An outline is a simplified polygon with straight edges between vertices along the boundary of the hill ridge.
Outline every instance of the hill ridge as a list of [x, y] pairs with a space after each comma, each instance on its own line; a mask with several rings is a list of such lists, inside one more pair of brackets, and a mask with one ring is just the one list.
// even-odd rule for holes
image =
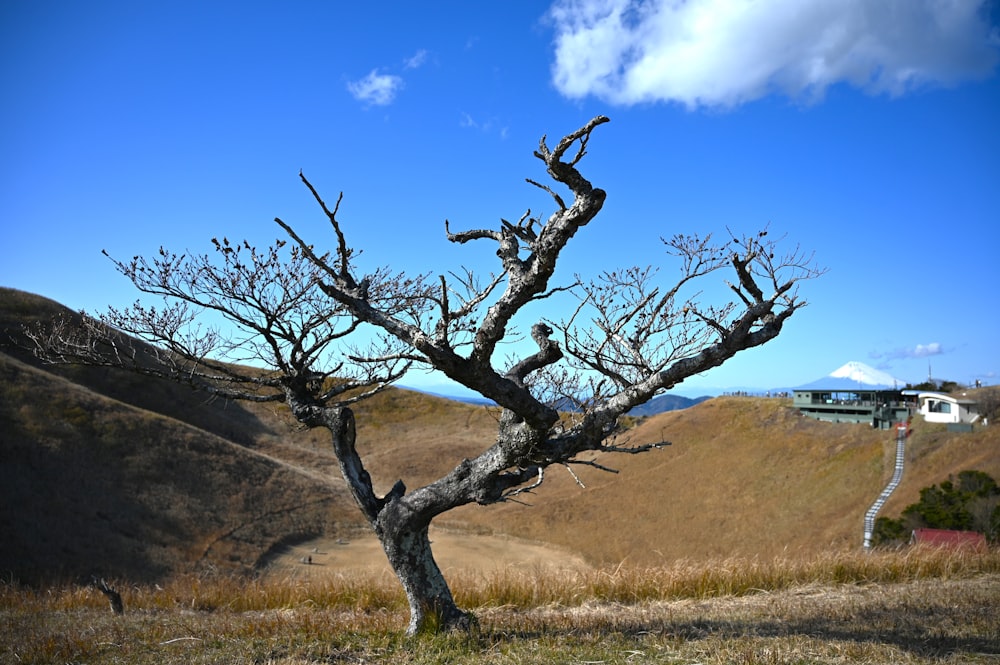
[[[0, 542], [0, 572], [27, 581], [97, 572], [142, 581], [207, 567], [224, 571], [250, 571], [279, 544], [355, 532], [364, 524], [344, 485], [326, 432], [296, 430], [283, 407], [210, 403], [185, 387], [104, 369], [48, 367], [8, 344], [0, 350], [0, 448], [0, 529], [15, 536]], [[610, 474], [585, 466], [574, 469], [576, 477], [559, 468], [549, 469], [546, 482], [521, 504], [461, 507], [434, 522], [437, 527], [470, 535], [487, 534], [547, 543], [597, 564], [634, 563], [647, 566], [674, 560], [737, 555], [765, 556], [861, 546], [863, 515], [893, 472], [894, 438], [862, 426], [816, 422], [800, 416], [786, 399], [727, 396], [709, 399], [689, 408], [636, 419], [635, 426], [619, 435], [618, 444], [671, 440], [666, 449], [637, 456], [605, 455], [593, 459], [622, 473]], [[391, 387], [379, 396], [356, 405], [358, 448], [380, 494], [400, 478], [412, 489], [440, 477], [463, 458], [476, 456], [495, 441], [496, 410]], [[918, 498], [919, 489], [972, 467], [1000, 478], [1000, 430], [989, 428], [969, 434], [949, 434], [944, 427], [915, 422], [905, 479], [881, 514], [894, 516]], [[17, 334], [21, 325], [66, 310], [51, 300], [0, 288], [0, 333]]]
[[[0, 469], [0, 528], [6, 535], [0, 547], [0, 572], [26, 582], [100, 574], [147, 582], [178, 572], [208, 567], [220, 570], [247, 570], [277, 543], [291, 536], [303, 537], [336, 532], [336, 503], [342, 505], [342, 523], [354, 519], [346, 489], [317, 474], [159, 413], [124, 404], [0, 353], [0, 417], [4, 463]], [[32, 388], [33, 404], [18, 399], [23, 387]], [[273, 523], [257, 523], [267, 513]], [[271, 504], [265, 512], [255, 506]]]

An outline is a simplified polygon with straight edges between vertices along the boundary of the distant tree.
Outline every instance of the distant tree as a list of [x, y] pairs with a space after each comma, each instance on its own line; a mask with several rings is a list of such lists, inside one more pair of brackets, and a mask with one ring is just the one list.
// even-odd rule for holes
[[938, 380], [928, 379], [927, 381], [915, 384], [906, 384], [905, 389], [924, 391], [928, 391], [950, 393], [960, 389], [961, 387], [957, 382], [949, 380]]
[[992, 477], [984, 472], [973, 470], [966, 470], [958, 473], [958, 483], [956, 491], [969, 499], [982, 498], [1000, 494], [1000, 488]]
[[982, 388], [976, 391], [974, 399], [976, 400], [980, 416], [987, 422], [996, 422], [998, 417], [1000, 417], [1000, 387], [992, 386], [993, 387]]
[[901, 543], [905, 542], [909, 539], [910, 533], [904, 524], [902, 519], [894, 519], [886, 517], [879, 517], [875, 520], [872, 539], [875, 546], [883, 546], [896, 543]]
[[[708, 236], [676, 234], [663, 242], [680, 269], [672, 286], [660, 285], [656, 269], [634, 267], [604, 272], [594, 279], [551, 284], [557, 261], [572, 237], [599, 213], [607, 196], [576, 169], [586, 153], [593, 131], [609, 119], [600, 115], [550, 148], [543, 137], [535, 154], [556, 184], [566, 187], [571, 198], [531, 179], [527, 181], [550, 195], [557, 209], [545, 222], [526, 213], [515, 224], [502, 219], [499, 228], [453, 232], [444, 224], [450, 242], [494, 241], [501, 270], [483, 279], [469, 271], [447, 277], [408, 276], [383, 269], [361, 275], [338, 216], [341, 197], [331, 210], [305, 176], [300, 176], [332, 226], [333, 250], [323, 254], [280, 219], [275, 220], [291, 239], [260, 251], [248, 243], [213, 239], [214, 255], [180, 255], [161, 249], [157, 256], [113, 263], [141, 292], [165, 298], [162, 308], [135, 304], [74, 325], [66, 321], [33, 333], [40, 353], [50, 361], [107, 364], [183, 381], [227, 398], [286, 402], [298, 423], [328, 429], [344, 479], [379, 540], [406, 593], [411, 611], [409, 632], [467, 626], [471, 617], [458, 608], [432, 554], [427, 529], [436, 516], [461, 505], [505, 502], [540, 486], [550, 465], [582, 465], [611, 470], [583, 452], [640, 454], [664, 444], [619, 445], [614, 438], [621, 415], [691, 376], [722, 364], [739, 352], [774, 340], [787, 320], [806, 303], [796, 295], [799, 282], [822, 273], [797, 248], [781, 254], [766, 230], [716, 243]], [[356, 448], [354, 417], [348, 405], [380, 390], [413, 366], [435, 369], [501, 406], [495, 443], [474, 459], [464, 459], [440, 479], [412, 491], [400, 479], [385, 496], [378, 496]], [[499, 345], [515, 337], [515, 318], [528, 304], [560, 297], [575, 298], [566, 318], [535, 321], [529, 328], [536, 350], [505, 362], [497, 358]], [[725, 269], [731, 270], [731, 302], [702, 304], [688, 283]], [[572, 418], [561, 417], [554, 405], [572, 405]], [[362, 326], [377, 332], [358, 347]], [[132, 344], [133, 335], [150, 345]]]
[[906, 507], [898, 519], [880, 518], [876, 521], [873, 539], [877, 546], [906, 540], [915, 528], [929, 528], [976, 531], [983, 534], [991, 541], [996, 541], [1000, 535], [1000, 488], [992, 477], [982, 471], [966, 470], [959, 473], [956, 482], [951, 477], [943, 482], [921, 489], [919, 501]]
[[966, 530], [972, 526], [972, 517], [966, 506], [967, 496], [956, 488], [950, 479], [939, 484], [924, 488], [920, 492], [920, 501], [905, 508], [902, 513], [904, 518], [913, 517], [922, 525], [930, 528]]

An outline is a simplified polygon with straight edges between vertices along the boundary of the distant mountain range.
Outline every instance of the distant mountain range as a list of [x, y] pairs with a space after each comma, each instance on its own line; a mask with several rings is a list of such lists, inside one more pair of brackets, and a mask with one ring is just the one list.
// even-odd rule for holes
[[[691, 397], [675, 394], [662, 395], [632, 409], [628, 414], [637, 417], [646, 417], [666, 412], [688, 408], [720, 394], [743, 394], [753, 396], [791, 396], [792, 391], [805, 389], [843, 391], [862, 388], [890, 390], [903, 388], [907, 382], [859, 361], [850, 361], [821, 378], [795, 387], [750, 388], [706, 390], [707, 394], [696, 397]], [[417, 388], [406, 388], [430, 395], [469, 404], [484, 405], [493, 405], [492, 401], [476, 395], [458, 394], [457, 390], [450, 390], [446, 387], [436, 391]], [[571, 411], [576, 408], [568, 402], [564, 405], [556, 405], [560, 410]]]
[[468, 395], [452, 394], [445, 392], [426, 390], [417, 387], [413, 387], [402, 385], [398, 385], [400, 389], [418, 392], [430, 396], [449, 400], [467, 404], [482, 406], [495, 406], [495, 401], [475, 395]]
[[[644, 404], [638, 406], [629, 411], [628, 415], [639, 417], [644, 417], [666, 412], [688, 408], [711, 398], [712, 396], [706, 395], [695, 398], [691, 398], [679, 395], [667, 394], [655, 398]], [[490, 406], [496, 404], [492, 401], [481, 397], [457, 395], [435, 392], [424, 391], [417, 388], [405, 388], [433, 396], [469, 404]], [[577, 408], [568, 401], [562, 405], [555, 405], [559, 409], [565, 411], [573, 411]]]
[[698, 404], [711, 398], [711, 396], [702, 396], [695, 398], [690, 398], [678, 395], [666, 394], [654, 398], [650, 401], [636, 407], [629, 411], [628, 415], [641, 417], [654, 415], [665, 412], [684, 409]]

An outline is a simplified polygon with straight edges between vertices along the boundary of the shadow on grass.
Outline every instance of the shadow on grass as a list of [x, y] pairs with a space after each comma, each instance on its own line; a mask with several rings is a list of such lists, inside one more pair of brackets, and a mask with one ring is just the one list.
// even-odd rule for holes
[[1000, 579], [994, 576], [977, 579], [933, 582], [914, 585], [851, 587], [803, 596], [794, 593], [772, 594], [763, 593], [744, 597], [657, 603], [645, 606], [609, 606], [589, 608], [562, 608], [519, 612], [502, 609], [482, 617], [484, 625], [494, 625], [494, 633], [484, 629], [484, 635], [501, 643], [545, 639], [579, 639], [596, 644], [614, 640], [637, 649], [647, 643], [702, 646], [710, 651], [719, 645], [773, 644], [779, 650], [792, 647], [838, 649], [867, 654], [875, 661], [901, 651], [921, 660], [963, 657], [988, 658], [1000, 656], [1000, 615], [996, 611], [996, 599], [1000, 597]]

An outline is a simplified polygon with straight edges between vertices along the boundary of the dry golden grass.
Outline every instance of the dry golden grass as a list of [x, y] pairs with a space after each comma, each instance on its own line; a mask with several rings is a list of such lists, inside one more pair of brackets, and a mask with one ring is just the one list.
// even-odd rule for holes
[[[722, 396], [682, 411], [661, 414], [628, 431], [623, 438], [636, 444], [665, 439], [673, 444], [667, 448], [637, 456], [605, 456], [599, 461], [621, 471], [618, 475], [587, 468], [576, 469], [587, 488], [583, 490], [563, 468], [549, 468], [547, 483], [528, 499], [532, 507], [512, 504], [488, 508], [467, 507], [448, 515], [449, 523], [457, 521], [552, 544], [581, 553], [592, 565], [614, 565], [621, 561], [640, 566], [657, 566], [681, 559], [744, 557], [811, 556], [825, 551], [861, 547], [864, 514], [888, 481], [893, 469], [894, 433], [859, 425], [823, 423], [800, 416], [787, 400]], [[1000, 429], [995, 427], [969, 435], [938, 432], [932, 443], [925, 440], [923, 422], [917, 424], [903, 483], [882, 515], [894, 515], [918, 498], [919, 490], [965, 468], [976, 468], [1000, 479]]]
[[[457, 571], [476, 571], [491, 572], [498, 569], [523, 569], [535, 571], [545, 569], [585, 569], [590, 567], [582, 558], [570, 552], [558, 549], [546, 543], [488, 534], [471, 534], [466, 531], [452, 531], [431, 525], [430, 534], [435, 559], [447, 578]], [[389, 563], [375, 534], [369, 529], [360, 529], [355, 533], [339, 538], [322, 538], [309, 540], [277, 549], [264, 565], [258, 568], [257, 574], [268, 577], [320, 577], [376, 570], [390, 572]]]
[[360, 521], [345, 490], [325, 478], [313, 477], [283, 462], [165, 416], [126, 405], [0, 354], [0, 422], [3, 426], [3, 463], [0, 467], [0, 526], [4, 534], [0, 549], [0, 571], [24, 581], [44, 582], [98, 573], [144, 581], [158, 580], [175, 572], [201, 569], [248, 570], [274, 545], [294, 535], [300, 538], [335, 532], [338, 522]]
[[[907, 457], [903, 483], [886, 504], [881, 514], [897, 518], [906, 506], [919, 501], [921, 489], [940, 483], [964, 470], [980, 470], [1000, 481], [1000, 428], [994, 426], [987, 428], [978, 428], [972, 433], [957, 434], [948, 432], [943, 424], [926, 423], [917, 417], [913, 424], [913, 432], [907, 445]], [[888, 444], [885, 480], [891, 477], [893, 446]]]
[[1000, 553], [911, 550], [893, 553], [828, 555], [809, 560], [729, 560], [700, 565], [686, 563], [659, 569], [618, 568], [586, 573], [496, 573], [455, 579], [460, 602], [474, 610], [480, 625], [472, 634], [406, 639], [406, 605], [393, 580], [387, 575], [275, 580], [184, 576], [158, 587], [120, 585], [127, 609], [123, 616], [114, 616], [97, 590], [75, 587], [30, 590], [13, 585], [0, 586], [0, 661], [15, 663], [269, 663], [296, 664], [337, 662], [496, 663], [540, 662], [665, 663], [985, 663], [1000, 658], [1000, 619], [994, 610], [1000, 593]]
[[[54, 580], [92, 573], [152, 581], [203, 568], [252, 570], [272, 548], [316, 537], [338, 537], [359, 527], [360, 515], [345, 491], [326, 432], [297, 429], [283, 406], [212, 403], [180, 386], [80, 367], [57, 375], [0, 352], [0, 420], [4, 433], [4, 463], [0, 468], [0, 528], [17, 536], [0, 543], [0, 570], [25, 580], [24, 562], [34, 562], [33, 579]], [[600, 461], [621, 470], [617, 476], [588, 468], [577, 469], [585, 490], [562, 467], [549, 468], [546, 483], [522, 505], [468, 506], [443, 516], [434, 525], [461, 533], [522, 538], [582, 557], [592, 566], [671, 567], [675, 561], [814, 557], [820, 552], [860, 547], [863, 515], [892, 473], [893, 434], [861, 426], [821, 423], [800, 417], [785, 400], [727, 397], [643, 420], [624, 435], [619, 443], [670, 440], [670, 448], [638, 456], [610, 456]], [[492, 410], [392, 388], [357, 407], [359, 448], [380, 492], [400, 479], [413, 489], [488, 447], [495, 438], [496, 414]], [[1000, 477], [1000, 428], [955, 435], [917, 421], [904, 481], [882, 514], [895, 515], [925, 487], [967, 467]], [[0, 329], [59, 312], [57, 303], [0, 288]]]

